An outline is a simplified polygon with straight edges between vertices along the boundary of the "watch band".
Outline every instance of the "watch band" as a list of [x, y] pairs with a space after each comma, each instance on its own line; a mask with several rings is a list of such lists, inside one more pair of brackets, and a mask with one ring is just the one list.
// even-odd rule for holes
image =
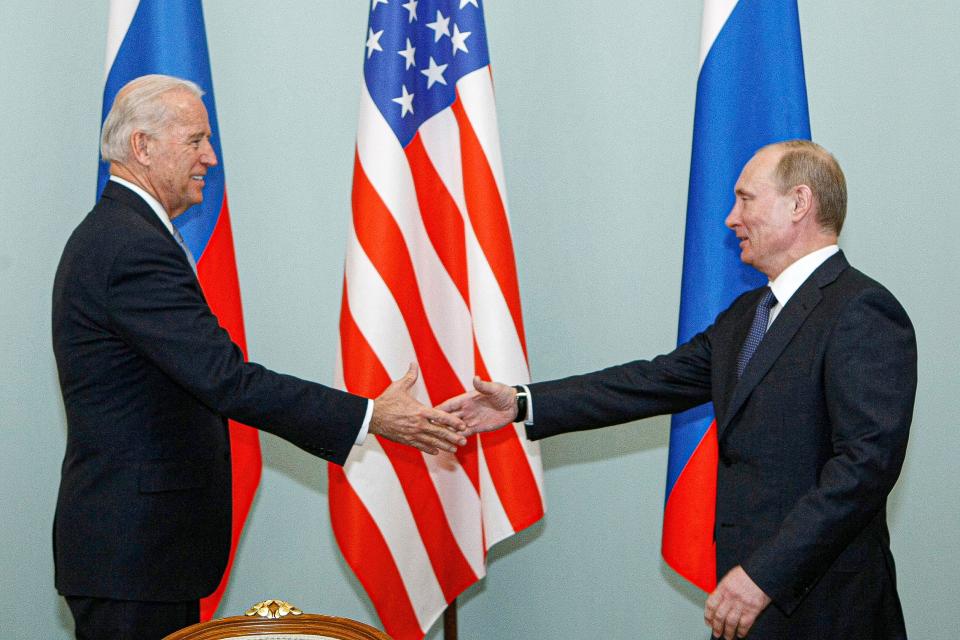
[[526, 420], [528, 405], [528, 394], [522, 385], [515, 385], [514, 388], [516, 391], [517, 413], [513, 422], [521, 422]]

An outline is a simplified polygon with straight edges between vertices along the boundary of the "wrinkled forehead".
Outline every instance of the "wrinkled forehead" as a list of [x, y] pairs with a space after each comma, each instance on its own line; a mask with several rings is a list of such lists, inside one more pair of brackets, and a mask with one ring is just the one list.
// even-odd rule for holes
[[208, 115], [201, 99], [190, 92], [185, 90], [174, 90], [164, 94], [160, 97], [169, 112], [169, 117], [166, 128], [209, 129]]

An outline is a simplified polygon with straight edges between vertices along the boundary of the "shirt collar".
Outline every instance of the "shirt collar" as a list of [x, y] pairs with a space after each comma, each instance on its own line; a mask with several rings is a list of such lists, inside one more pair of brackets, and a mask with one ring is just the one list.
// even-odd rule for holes
[[127, 180], [118, 177], [114, 175], [110, 175], [110, 180], [128, 188], [133, 191], [143, 199], [148, 204], [164, 225], [164, 226], [173, 236], [173, 229], [172, 222], [161, 204], [150, 194], [141, 187]]
[[839, 251], [839, 245], [833, 244], [814, 251], [797, 260], [788, 267], [776, 278], [768, 283], [775, 296], [779, 307], [785, 306], [789, 300], [814, 271], [828, 259]]

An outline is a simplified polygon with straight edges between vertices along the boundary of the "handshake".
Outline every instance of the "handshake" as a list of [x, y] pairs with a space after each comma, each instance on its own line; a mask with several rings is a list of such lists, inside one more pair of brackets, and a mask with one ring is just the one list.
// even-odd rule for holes
[[478, 376], [473, 379], [475, 390], [451, 398], [432, 408], [422, 405], [409, 393], [418, 378], [417, 364], [411, 364], [404, 376], [396, 380], [375, 400], [368, 432], [434, 455], [442, 451], [455, 453], [458, 446], [466, 446], [466, 437], [481, 432], [493, 430], [513, 422], [517, 416], [516, 389], [500, 383], [482, 381]]

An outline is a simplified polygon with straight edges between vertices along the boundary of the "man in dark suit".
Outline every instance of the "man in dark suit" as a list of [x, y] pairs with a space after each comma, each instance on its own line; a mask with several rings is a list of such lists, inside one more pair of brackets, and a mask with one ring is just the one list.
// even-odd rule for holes
[[351, 447], [372, 433], [433, 453], [465, 444], [461, 420], [417, 403], [408, 392], [417, 377], [414, 366], [374, 401], [274, 372], [246, 361], [210, 311], [195, 275], [194, 261], [171, 221], [203, 198], [204, 175], [217, 161], [209, 140], [211, 132], [198, 86], [169, 76], [143, 76], [120, 90], [102, 129], [102, 156], [111, 162], [111, 178], [101, 199], [67, 241], [55, 278], [52, 315], [53, 343], [67, 418], [67, 442], [54, 526], [56, 585], [74, 613], [77, 638], [153, 640], [199, 620], [199, 600], [217, 587], [226, 566], [231, 536], [231, 467], [227, 417], [269, 431], [320, 457], [342, 465]]
[[769, 277], [770, 285], [741, 295], [710, 327], [670, 353], [648, 361], [636, 361], [585, 375], [520, 387], [475, 380], [476, 390], [438, 406], [463, 418], [472, 432], [487, 430], [515, 420], [525, 420], [532, 439], [682, 411], [712, 400], [720, 436], [715, 534], [719, 585], [706, 601], [705, 620], [716, 636], [793, 640], [824, 638], [876, 640], [906, 638], [886, 523], [886, 499], [898, 477], [905, 454], [916, 389], [916, 346], [913, 328], [903, 308], [889, 291], [849, 265], [837, 244], [846, 209], [846, 188], [841, 168], [827, 151], [809, 141], [793, 141], [764, 147], [746, 164], [736, 185], [736, 202], [726, 221], [740, 241], [741, 259]]

